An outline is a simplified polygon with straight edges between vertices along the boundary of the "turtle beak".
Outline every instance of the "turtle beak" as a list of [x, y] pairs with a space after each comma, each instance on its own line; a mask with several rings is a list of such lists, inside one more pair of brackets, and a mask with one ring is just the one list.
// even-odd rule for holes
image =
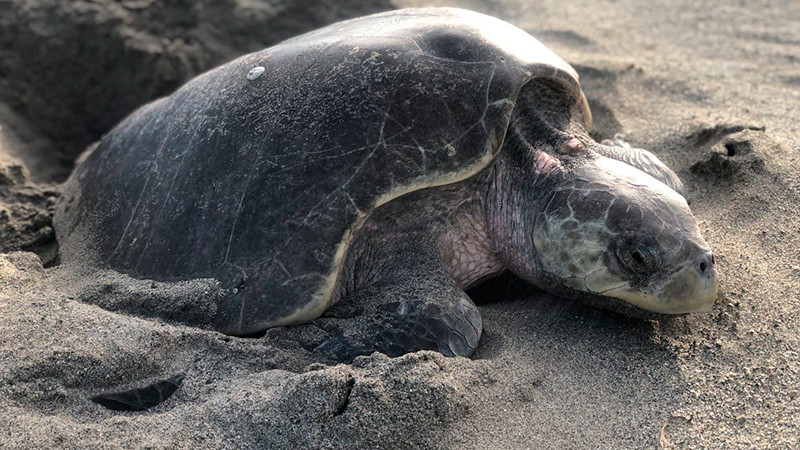
[[660, 293], [664, 302], [668, 307], [666, 312], [672, 314], [710, 311], [718, 293], [717, 271], [714, 262], [714, 255], [710, 252], [706, 252], [691, 265], [688, 265], [674, 275], [671, 280], [666, 283]]
[[643, 291], [633, 290], [628, 286], [622, 287], [607, 291], [605, 295], [621, 299], [641, 308], [650, 311], [663, 314], [681, 314], [710, 311], [718, 293], [717, 271], [714, 262], [714, 258], [712, 252], [705, 252], [698, 259], [675, 272], [660, 282]]

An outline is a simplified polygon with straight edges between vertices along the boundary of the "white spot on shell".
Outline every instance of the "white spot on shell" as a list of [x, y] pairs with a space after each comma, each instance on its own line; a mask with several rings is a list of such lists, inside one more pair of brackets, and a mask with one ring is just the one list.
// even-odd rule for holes
[[248, 80], [251, 81], [255, 80], [261, 76], [262, 76], [265, 71], [266, 71], [265, 67], [261, 66], [257, 66], [255, 67], [254, 67], [248, 72], [247, 77]]

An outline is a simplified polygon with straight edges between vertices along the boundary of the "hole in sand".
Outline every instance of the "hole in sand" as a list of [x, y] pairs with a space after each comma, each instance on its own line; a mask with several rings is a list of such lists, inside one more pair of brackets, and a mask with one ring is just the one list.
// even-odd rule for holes
[[741, 156], [750, 153], [752, 150], [752, 144], [748, 141], [727, 141], [724, 145], [728, 157]]
[[251, 339], [257, 339], [261, 338], [265, 336], [267, 332], [267, 329], [255, 332], [236, 336], [236, 337], [240, 338]]
[[504, 300], [514, 300], [524, 298], [540, 291], [540, 289], [525, 282], [509, 272], [503, 272], [497, 276], [489, 278], [468, 289], [466, 294], [478, 305], [483, 305], [493, 303]]

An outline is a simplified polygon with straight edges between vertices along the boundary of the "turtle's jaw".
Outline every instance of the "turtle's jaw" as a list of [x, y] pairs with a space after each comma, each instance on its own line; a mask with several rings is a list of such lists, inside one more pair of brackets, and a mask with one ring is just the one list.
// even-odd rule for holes
[[604, 291], [603, 295], [619, 299], [645, 310], [662, 314], [681, 314], [710, 311], [713, 304], [717, 297], [718, 289], [717, 272], [713, 266], [706, 266], [702, 272], [694, 265], [689, 265], [676, 272], [662, 281], [640, 290], [631, 288], [629, 284]]

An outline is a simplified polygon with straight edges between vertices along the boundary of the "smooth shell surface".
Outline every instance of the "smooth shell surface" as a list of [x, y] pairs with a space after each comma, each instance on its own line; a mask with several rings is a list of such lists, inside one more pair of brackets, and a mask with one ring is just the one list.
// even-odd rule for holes
[[487, 165], [501, 147], [518, 91], [532, 78], [550, 78], [563, 84], [577, 105], [584, 105], [574, 70], [530, 35], [497, 19], [456, 8], [401, 10], [338, 23], [243, 57], [195, 78], [169, 97], [144, 106], [111, 131], [76, 170], [66, 186], [55, 221], [65, 263], [85, 261], [140, 277], [169, 281], [213, 276], [231, 292], [220, 306], [215, 325], [224, 333], [241, 334], [312, 319], [326, 309], [353, 226], [371, 209], [411, 190], [463, 180]]

